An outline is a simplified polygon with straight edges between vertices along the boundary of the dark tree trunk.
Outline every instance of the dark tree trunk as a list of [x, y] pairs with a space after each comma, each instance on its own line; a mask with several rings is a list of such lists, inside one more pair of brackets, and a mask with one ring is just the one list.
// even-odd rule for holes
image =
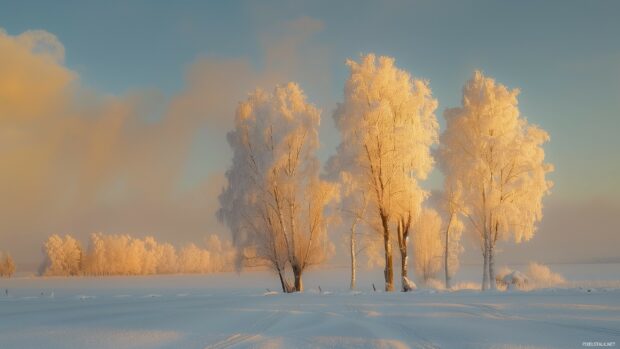
[[351, 274], [350, 289], [353, 290], [356, 288], [356, 242], [355, 231], [352, 227], [351, 232], [350, 248], [351, 266]]
[[295, 266], [291, 269], [293, 269], [294, 277], [294, 291], [297, 292], [302, 292], [303, 290], [303, 286], [302, 275], [303, 271], [301, 267], [297, 266]]
[[447, 228], [446, 233], [445, 239], [444, 260], [445, 282], [445, 288], [450, 290], [451, 286], [451, 281], [449, 267], [449, 231]]
[[394, 291], [393, 280], [392, 249], [389, 230], [389, 223], [388, 218], [385, 214], [381, 214], [381, 218], [383, 227], [384, 242], [385, 256], [385, 268], [384, 272], [385, 282], [385, 289], [388, 293]]
[[485, 231], [485, 234], [483, 244], [484, 244], [483, 249], [483, 260], [484, 258], [483, 267], [483, 278], [481, 288], [484, 291], [488, 289], [489, 281], [489, 271], [488, 267], [489, 263], [489, 258], [488, 251], [489, 253], [488, 242], [488, 238]]
[[488, 257], [489, 261], [488, 264], [489, 272], [488, 270], [489, 276], [490, 288], [491, 290], [495, 290], [497, 289], [497, 285], [494, 266], [494, 247], [495, 247], [493, 242], [492, 241], [489, 245]]
[[279, 279], [280, 280], [283, 293], [289, 293], [291, 292], [291, 288], [290, 286], [284, 277], [281, 270], [278, 269], [278, 273]]

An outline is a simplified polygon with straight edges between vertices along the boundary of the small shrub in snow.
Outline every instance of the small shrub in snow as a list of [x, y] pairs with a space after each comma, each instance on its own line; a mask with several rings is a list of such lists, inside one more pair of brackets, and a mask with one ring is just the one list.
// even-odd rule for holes
[[502, 266], [498, 271], [496, 275], [496, 280], [503, 280], [504, 277], [511, 273], [512, 273], [513, 270], [505, 266]]
[[406, 292], [410, 291], [415, 290], [417, 289], [417, 285], [412, 281], [406, 277], [403, 277], [403, 281], [402, 279], [403, 285], [403, 290]]
[[546, 265], [534, 262], [531, 262], [528, 267], [525, 273], [518, 271], [514, 271], [506, 267], [502, 267], [496, 275], [496, 282], [499, 289], [512, 289], [529, 290], [539, 288], [545, 288], [558, 286], [566, 283], [565, 279], [560, 274], [552, 272]]
[[532, 282], [532, 286], [538, 288], [555, 287], [563, 284], [566, 282], [564, 278], [560, 274], [552, 272], [548, 266], [535, 262], [531, 262], [528, 267], [527, 274]]
[[508, 286], [504, 281], [504, 278], [514, 271], [513, 270], [505, 266], [504, 266], [500, 268], [495, 277], [495, 281], [498, 288], [498, 289], [502, 290], [506, 290]]
[[503, 283], [508, 290], [516, 288], [522, 290], [527, 289], [529, 285], [529, 280], [526, 275], [516, 270], [503, 277]]

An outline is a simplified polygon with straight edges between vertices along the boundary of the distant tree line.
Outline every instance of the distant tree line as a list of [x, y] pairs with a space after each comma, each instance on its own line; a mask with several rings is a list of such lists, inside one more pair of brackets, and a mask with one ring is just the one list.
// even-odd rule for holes
[[222, 242], [217, 235], [211, 235], [206, 239], [204, 248], [199, 247], [192, 243], [185, 246], [177, 252], [176, 248], [169, 243], [160, 243], [152, 237], [147, 237], [143, 239], [135, 238], [125, 234], [109, 234], [91, 233], [87, 249], [83, 249], [78, 241], [69, 235], [60, 236], [56, 234], [50, 236], [44, 244], [42, 249], [44, 260], [39, 269], [39, 274], [47, 276], [66, 276], [89, 275], [94, 276], [117, 275], [142, 275], [184, 273], [207, 273], [227, 271], [233, 270], [236, 250], [229, 241]]

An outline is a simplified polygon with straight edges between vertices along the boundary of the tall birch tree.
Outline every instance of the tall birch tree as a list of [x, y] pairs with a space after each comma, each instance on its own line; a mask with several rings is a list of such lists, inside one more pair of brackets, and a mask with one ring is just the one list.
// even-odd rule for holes
[[529, 240], [535, 233], [537, 224], [542, 218], [542, 198], [549, 193], [552, 183], [546, 177], [553, 167], [545, 162], [543, 144], [549, 140], [548, 134], [538, 126], [530, 124], [527, 119], [521, 116], [518, 107], [518, 89], [510, 89], [477, 71], [463, 88], [462, 106], [447, 110], [444, 114], [447, 126], [441, 137], [440, 151], [443, 169], [448, 182], [461, 182], [464, 207], [462, 212], [469, 228], [479, 240], [483, 258], [483, 276], [482, 289], [496, 288], [495, 279], [494, 259], [498, 240], [511, 238], [517, 243]]
[[462, 187], [460, 182], [453, 183], [449, 181], [454, 178], [451, 177], [444, 180], [444, 189], [441, 199], [441, 207], [444, 213], [445, 218], [445, 222], [443, 226], [443, 237], [442, 235], [444, 249], [443, 254], [445, 288], [448, 289], [452, 288], [451, 279], [459, 267], [459, 256], [462, 250], [461, 242], [460, 242], [463, 229], [462, 214], [463, 209], [462, 196]]
[[[398, 250], [407, 251], [406, 225], [419, 212], [419, 203], [408, 197], [413, 191], [420, 190], [417, 181], [425, 178], [434, 165], [429, 148], [437, 139], [437, 122], [434, 114], [437, 104], [426, 81], [412, 78], [409, 73], [396, 67], [393, 58], [368, 54], [357, 61], [347, 60], [350, 73], [344, 92], [344, 102], [339, 104], [334, 117], [341, 139], [336, 156], [343, 169], [351, 174], [359, 187], [369, 193], [368, 214], [374, 215], [381, 224], [379, 231], [383, 238], [385, 261], [385, 291], [393, 291], [392, 231], [398, 227], [404, 248]], [[401, 266], [401, 276], [407, 272]], [[406, 262], [406, 255], [401, 256]]]

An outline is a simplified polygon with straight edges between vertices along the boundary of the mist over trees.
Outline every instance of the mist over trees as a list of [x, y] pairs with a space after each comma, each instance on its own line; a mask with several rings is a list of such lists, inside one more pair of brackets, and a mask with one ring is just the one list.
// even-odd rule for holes
[[95, 233], [90, 235], [87, 249], [83, 250], [79, 242], [69, 235], [62, 237], [56, 234], [49, 237], [43, 247], [44, 260], [39, 271], [41, 275], [50, 276], [69, 276], [84, 275], [97, 276], [120, 275], [142, 275], [184, 273], [207, 273], [227, 271], [233, 270], [236, 251], [229, 241], [222, 242], [217, 235], [211, 235], [205, 240], [206, 248], [200, 248], [192, 243], [182, 248], [178, 254], [174, 246], [168, 243], [159, 243], [153, 237], [135, 238], [125, 234], [109, 234]]
[[[272, 93], [256, 90], [237, 108], [234, 130], [228, 134], [228, 141], [233, 151], [232, 165], [226, 173], [227, 185], [219, 198], [221, 206], [217, 216], [231, 229], [234, 244], [240, 251], [238, 265], [267, 266], [277, 274], [284, 292], [303, 291], [302, 277], [306, 267], [323, 262], [333, 248], [327, 237], [327, 223], [329, 217], [325, 215], [325, 207], [337, 194], [336, 186], [319, 178], [320, 164], [315, 154], [319, 144], [318, 133], [320, 113], [316, 107], [306, 101], [306, 96], [295, 82], [275, 87]], [[290, 279], [291, 273], [293, 278], [292, 285]]]

